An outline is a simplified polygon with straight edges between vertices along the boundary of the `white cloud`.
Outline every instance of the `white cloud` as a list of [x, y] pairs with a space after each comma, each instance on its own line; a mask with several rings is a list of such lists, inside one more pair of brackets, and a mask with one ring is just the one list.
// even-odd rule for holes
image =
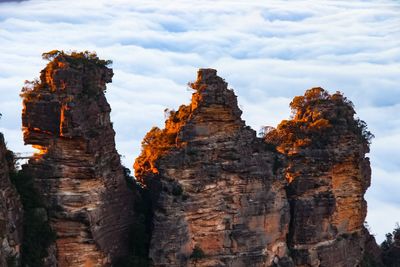
[[[214, 67], [235, 91], [242, 106], [244, 119], [257, 131], [261, 125], [275, 125], [290, 114], [288, 104], [292, 97], [313, 86], [321, 86], [332, 91], [340, 90], [355, 103], [358, 113], [376, 135], [371, 152], [373, 168], [373, 186], [367, 196], [370, 208], [368, 219], [375, 233], [380, 237], [394, 226], [400, 197], [386, 198], [384, 191], [400, 178], [399, 148], [400, 78], [400, 5], [398, 1], [311, 1], [299, 0], [287, 2], [278, 0], [264, 1], [184, 1], [114, 0], [65, 1], [33, 0], [31, 1], [0, 3], [0, 112], [4, 114], [0, 122], [0, 128], [5, 134], [9, 146], [16, 151], [30, 150], [23, 147], [20, 129], [20, 105], [19, 92], [24, 80], [36, 78], [46, 62], [41, 60], [41, 53], [53, 49], [97, 51], [100, 57], [113, 60], [115, 76], [108, 88], [107, 96], [111, 105], [118, 151], [125, 155], [124, 162], [129, 168], [140, 149], [140, 142], [146, 131], [154, 125], [163, 126], [163, 108], [177, 108], [180, 104], [189, 102], [190, 95], [185, 83], [195, 79], [198, 67]], [[384, 210], [387, 225], [379, 224], [378, 220]]]
[[[378, 199], [369, 199], [368, 206], [368, 215], [366, 220], [370, 228], [372, 234], [375, 235], [375, 238], [379, 244], [385, 239], [385, 234], [393, 231], [395, 227], [396, 223], [400, 222], [400, 218], [399, 218], [398, 214], [400, 214], [400, 208], [398, 204], [393, 204], [389, 202], [381, 201]], [[384, 229], [387, 231], [379, 231], [379, 229]]]

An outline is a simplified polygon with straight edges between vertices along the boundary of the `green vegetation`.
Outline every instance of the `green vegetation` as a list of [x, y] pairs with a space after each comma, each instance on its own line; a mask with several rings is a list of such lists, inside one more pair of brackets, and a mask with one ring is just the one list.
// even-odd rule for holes
[[53, 50], [42, 54], [42, 58], [49, 61], [45, 69], [41, 71], [40, 80], [36, 79], [32, 81], [25, 81], [25, 85], [24, 85], [20, 96], [27, 100], [40, 97], [40, 90], [48, 90], [53, 92], [59, 89], [55, 87], [55, 83], [51, 82], [54, 71], [65, 68], [70, 67], [82, 72], [82, 86], [83, 88], [81, 97], [91, 97], [98, 96], [100, 92], [105, 91], [105, 88], [98, 87], [97, 80], [86, 77], [92, 75], [102, 75], [100, 79], [104, 79], [105, 75], [98, 72], [99, 67], [104, 73], [108, 72], [107, 67], [113, 62], [110, 60], [103, 60], [98, 57], [96, 53], [87, 51], [81, 52], [71, 51], [73, 52], [66, 52], [57, 50]]
[[328, 92], [323, 89], [319, 87], [318, 87], [307, 90], [304, 96], [298, 96], [294, 97], [294, 98], [290, 104], [290, 106], [294, 115], [298, 112], [303, 113], [305, 113], [309, 106], [314, 106], [314, 105], [323, 103], [330, 99], [330, 96]]
[[367, 253], [365, 253], [361, 263], [361, 267], [384, 267], [383, 265], [375, 261], [373, 256], [372, 256]]
[[172, 194], [175, 196], [181, 196], [183, 194], [183, 190], [181, 186], [182, 185], [176, 184], [174, 184], [172, 190]]
[[357, 129], [359, 132], [367, 142], [369, 146], [371, 143], [371, 141], [375, 136], [368, 130], [366, 122], [358, 118], [355, 119], [357, 125]]
[[264, 134], [266, 142], [270, 144], [276, 144], [281, 151], [287, 151], [293, 148], [314, 146], [312, 147], [321, 148], [330, 143], [329, 138], [334, 137], [331, 133], [339, 129], [341, 132], [345, 131], [353, 134], [359, 138], [360, 142], [368, 146], [374, 136], [367, 128], [366, 122], [354, 117], [355, 113], [353, 103], [350, 101], [339, 92], [331, 95], [322, 88], [318, 87], [306, 91], [305, 96], [296, 96], [290, 104], [292, 111], [292, 119], [283, 121], [274, 129], [270, 127], [264, 127], [262, 130]]
[[43, 203], [35, 189], [33, 183], [33, 178], [22, 171], [15, 170], [10, 173], [10, 177], [18, 192], [21, 198], [24, 210], [23, 230], [22, 257], [22, 266], [39, 267], [43, 266], [43, 259], [48, 256], [47, 249], [55, 240], [56, 237], [48, 222], [45, 213], [40, 211], [45, 211]]
[[97, 56], [96, 52], [88, 52], [90, 51], [78, 52], [74, 51], [70, 52], [66, 52], [57, 50], [53, 50], [42, 54], [42, 58], [49, 61], [60, 60], [58, 59], [63, 58], [67, 60], [68, 62], [73, 64], [89, 62], [94, 64], [98, 66], [108, 66], [112, 64], [112, 60], [102, 60]]
[[142, 151], [140, 155], [134, 163], [135, 175], [139, 180], [146, 174], [157, 174], [158, 170], [156, 166], [156, 161], [162, 156], [174, 148], [178, 148], [184, 145], [184, 143], [178, 141], [178, 134], [183, 125], [185, 124], [191, 113], [191, 106], [181, 105], [177, 111], [165, 109], [165, 114], [167, 118], [165, 122], [165, 128], [161, 129], [154, 127], [147, 133], [142, 142]]
[[194, 246], [191, 256], [190, 254], [190, 258], [196, 261], [197, 260], [199, 260], [205, 257], [205, 253], [204, 252], [199, 245], [195, 245], [195, 248]]
[[400, 266], [400, 225], [397, 223], [395, 228], [392, 233], [390, 233], [386, 234], [386, 240], [382, 242], [381, 246], [383, 263], [388, 267], [396, 267]]

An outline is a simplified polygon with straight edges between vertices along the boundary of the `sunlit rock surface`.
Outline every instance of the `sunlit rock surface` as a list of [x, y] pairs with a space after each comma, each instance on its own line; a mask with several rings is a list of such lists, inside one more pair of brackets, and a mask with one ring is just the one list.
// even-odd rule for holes
[[369, 158], [364, 155], [369, 151], [368, 144], [372, 134], [367, 131], [365, 123], [354, 118], [355, 113], [352, 103], [339, 93], [331, 95], [321, 88], [314, 88], [307, 91], [304, 96], [294, 98], [291, 104], [294, 115], [291, 120], [282, 122], [276, 129], [267, 133], [266, 140], [277, 145], [277, 150], [287, 157], [286, 176], [289, 183], [287, 190], [291, 208], [291, 221], [288, 242], [296, 266], [322, 266], [326, 267], [345, 266], [361, 266], [364, 258], [374, 251], [365, 251], [376, 243], [363, 226], [367, 211], [367, 204], [364, 198], [364, 194], [370, 185], [371, 175]]
[[[33, 177], [36, 190], [46, 206], [43, 216], [49, 222], [57, 237], [55, 242], [47, 248], [49, 256], [42, 260], [45, 266], [109, 266], [116, 262], [125, 264], [139, 255], [142, 263], [147, 265], [147, 236], [151, 234], [148, 256], [152, 266], [220, 266], [341, 267], [368, 266], [372, 262], [379, 263], [380, 252], [373, 237], [364, 226], [367, 206], [363, 196], [370, 185], [371, 173], [369, 159], [365, 156], [368, 152], [371, 135], [364, 122], [354, 118], [355, 113], [352, 103], [339, 93], [331, 95], [321, 88], [309, 89], [304, 96], [295, 97], [291, 105], [293, 117], [280, 123], [277, 128], [267, 127], [263, 138], [257, 138], [255, 132], [242, 121], [235, 94], [213, 69], [200, 69], [196, 82], [189, 84], [194, 90], [191, 103], [180, 107], [177, 111], [165, 110], [167, 117], [164, 130], [155, 127], [144, 137], [142, 154], [134, 161], [135, 177], [146, 187], [139, 190], [144, 197], [137, 203], [134, 199], [137, 193], [131, 183], [131, 191], [127, 187], [119, 156], [115, 149], [114, 134], [109, 114], [111, 109], [104, 96], [104, 91], [113, 74], [107, 63], [91, 53], [73, 53], [69, 55], [55, 50], [44, 55], [51, 61], [41, 73], [40, 81], [28, 83], [22, 93], [24, 108], [22, 117], [25, 142], [34, 146], [38, 151], [23, 168], [23, 173]], [[0, 259], [2, 265], [9, 255], [19, 256], [20, 230], [9, 225], [19, 225], [21, 204], [7, 178], [8, 168], [5, 164], [1, 174], [0, 231], [2, 243]], [[141, 222], [134, 227], [134, 207], [141, 212]], [[142, 231], [142, 240], [135, 240], [135, 231]]]
[[108, 62], [99, 59], [92, 53], [74, 53], [70, 55], [54, 51], [44, 55], [51, 61], [41, 73], [40, 81], [27, 84], [22, 93], [24, 107], [22, 117], [25, 143], [33, 145], [38, 151], [23, 168], [25, 172], [33, 176], [36, 188], [44, 199], [51, 225], [57, 236], [55, 244], [55, 255], [50, 255], [46, 262], [51, 266], [106, 266], [116, 259], [127, 254], [129, 229], [133, 219], [133, 193], [127, 188], [119, 155], [115, 149], [114, 132], [110, 118], [110, 107], [106, 100], [104, 92], [113, 75], [112, 70], [106, 66]]
[[9, 175], [10, 169], [13, 168], [11, 155], [5, 145], [3, 134], [0, 133], [0, 266], [17, 266], [20, 261], [21, 255], [22, 233], [22, 222], [23, 214], [21, 202], [13, 184], [11, 183]]
[[142, 153], [134, 164], [136, 175], [149, 189], [153, 199], [153, 229], [149, 255], [155, 266], [271, 266], [274, 262], [280, 262], [281, 266], [291, 266], [286, 245], [286, 236], [289, 224], [289, 207], [284, 188], [285, 180], [278, 168], [279, 156], [276, 152], [270, 151], [262, 139], [257, 138], [255, 131], [244, 125], [234, 92], [227, 88], [227, 83], [212, 69], [199, 69], [197, 81], [190, 85], [195, 91], [189, 106], [182, 105], [177, 111], [166, 111], [169, 116], [163, 129], [154, 128], [144, 137]]

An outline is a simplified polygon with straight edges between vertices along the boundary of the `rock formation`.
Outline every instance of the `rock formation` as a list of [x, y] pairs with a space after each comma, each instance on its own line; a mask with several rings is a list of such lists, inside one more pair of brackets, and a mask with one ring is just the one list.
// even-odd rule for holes
[[195, 90], [190, 106], [183, 105], [176, 111], [170, 111], [164, 129], [153, 128], [144, 139], [142, 153], [135, 162], [135, 176], [149, 189], [153, 203], [153, 229], [149, 255], [153, 266], [270, 266], [278, 262], [283, 266], [291, 266], [286, 244], [289, 222], [289, 207], [284, 189], [285, 181], [281, 171], [276, 167], [280, 156], [269, 148], [242, 120], [236, 97], [233, 91], [227, 88], [227, 83], [212, 69], [201, 69], [198, 73], [197, 81], [190, 86]]
[[365, 155], [369, 150], [369, 141], [372, 136], [367, 130], [364, 122], [354, 118], [355, 112], [351, 103], [339, 93], [331, 95], [321, 88], [314, 88], [307, 91], [305, 95], [294, 98], [291, 104], [294, 115], [292, 120], [282, 122], [277, 128], [266, 135], [267, 142], [275, 143], [279, 152], [286, 156], [287, 162], [285, 173], [289, 184], [287, 189], [291, 210], [291, 221], [288, 242], [296, 266], [344, 266], [360, 266], [365, 253], [367, 243], [371, 237], [363, 225], [367, 211], [367, 205], [364, 196], [366, 190], [370, 185], [371, 173], [369, 160]]
[[13, 185], [10, 180], [9, 174], [13, 167], [14, 169], [12, 158], [12, 153], [6, 149], [3, 135], [0, 132], [0, 266], [11, 266], [18, 265], [20, 258], [20, 253], [22, 238], [22, 220], [23, 214], [20, 199]]
[[[339, 93], [331, 95], [321, 88], [309, 89], [304, 96], [295, 97], [291, 105], [294, 115], [292, 119], [283, 121], [276, 129], [268, 128], [263, 143], [241, 119], [235, 95], [232, 90], [227, 89], [227, 84], [210, 69], [200, 69], [196, 83], [190, 84], [195, 91], [190, 106], [181, 106], [178, 111], [167, 111], [169, 116], [163, 129], [154, 128], [144, 137], [142, 153], [134, 164], [136, 177], [149, 189], [153, 203], [153, 231], [149, 254], [154, 266], [293, 266], [319, 266], [330, 267], [362, 266], [366, 261], [379, 263], [379, 251], [373, 237], [364, 226], [367, 206], [363, 196], [370, 184], [371, 175], [369, 159], [365, 155], [369, 150], [369, 143], [372, 136], [363, 121], [354, 118], [355, 113], [352, 103]], [[288, 213], [287, 200], [290, 204], [290, 217]], [[285, 249], [289, 245], [290, 255]]]
[[[371, 175], [369, 159], [365, 156], [369, 151], [369, 143], [372, 136], [363, 121], [354, 118], [355, 112], [351, 102], [338, 93], [331, 95], [321, 88], [314, 88], [292, 101], [293, 118], [281, 122], [276, 129], [268, 127], [263, 138], [257, 138], [255, 132], [242, 121], [235, 94], [213, 69], [200, 69], [196, 81], [190, 85], [194, 90], [190, 104], [181, 106], [177, 111], [168, 111], [164, 129], [154, 128], [144, 137], [142, 153], [134, 163], [135, 175], [145, 188], [138, 190], [143, 197], [135, 201], [139, 194], [131, 180], [127, 186], [126, 175], [115, 147], [114, 134], [109, 114], [111, 109], [104, 96], [104, 91], [113, 74], [107, 62], [88, 52], [67, 54], [56, 50], [43, 55], [51, 61], [41, 73], [40, 81], [28, 83], [22, 93], [24, 107], [22, 117], [25, 143], [32, 145], [38, 150], [20, 174], [13, 178], [25, 209], [24, 235], [28, 234], [22, 246], [29, 253], [35, 253], [34, 241], [29, 243], [30, 217], [42, 228], [36, 229], [35, 237], [51, 228], [56, 235], [39, 244], [38, 263], [24, 257], [28, 266], [92, 266], [147, 265], [147, 248], [151, 266], [160, 267], [211, 266], [350, 267], [380, 264], [380, 252], [373, 237], [363, 225], [367, 210], [364, 194], [370, 184]], [[4, 266], [9, 259], [18, 259], [21, 240], [21, 204], [8, 176], [9, 170], [3, 138], [0, 139], [0, 266]], [[387, 244], [386, 261], [398, 252], [398, 236], [396, 231], [396, 241]]]
[[107, 266], [113, 261], [127, 254], [129, 228], [133, 220], [133, 203], [134, 193], [128, 190], [119, 156], [115, 148], [114, 133], [110, 119], [110, 107], [106, 100], [104, 92], [113, 75], [112, 70], [106, 66], [108, 62], [98, 59], [97, 55], [86, 52], [67, 54], [55, 50], [43, 55], [51, 61], [41, 73], [40, 80], [26, 85], [22, 93], [24, 107], [22, 116], [24, 139], [25, 143], [33, 145], [38, 151], [22, 169], [33, 177], [35, 188], [43, 198], [51, 225], [57, 236], [55, 246], [51, 246], [49, 256], [45, 261], [48, 266]]

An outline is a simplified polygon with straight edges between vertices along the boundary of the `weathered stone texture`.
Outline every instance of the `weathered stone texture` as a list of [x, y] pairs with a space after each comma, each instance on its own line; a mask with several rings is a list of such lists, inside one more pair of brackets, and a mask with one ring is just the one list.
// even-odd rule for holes
[[23, 213], [20, 199], [9, 177], [10, 168], [14, 168], [12, 160], [9, 156], [11, 156], [10, 152], [6, 148], [3, 135], [0, 132], [0, 266], [7, 266], [7, 264], [13, 264], [18, 265], [20, 261], [22, 237], [22, 222]]
[[[164, 130], [154, 127], [144, 138], [142, 152], [134, 164], [136, 176], [150, 194], [152, 209], [152, 218], [141, 218], [148, 223], [150, 219], [152, 229], [149, 254], [152, 266], [195, 266], [200, 267], [213, 266], [348, 267], [360, 266], [365, 256], [377, 259], [381, 255], [374, 239], [363, 226], [368, 206], [363, 196], [370, 185], [371, 173], [369, 159], [365, 156], [369, 151], [370, 134], [363, 122], [354, 118], [355, 112], [351, 103], [339, 93], [331, 95], [321, 88], [309, 89], [304, 96], [295, 97], [291, 105], [294, 112], [292, 119], [283, 121], [276, 129], [268, 131], [264, 139], [256, 137], [256, 133], [242, 121], [235, 94], [213, 69], [199, 69], [197, 80], [190, 86], [195, 90], [190, 105], [183, 105], [176, 111], [168, 111]], [[45, 266], [108, 266], [117, 259], [128, 255], [129, 229], [133, 221], [134, 192], [128, 191], [119, 157], [115, 149], [114, 134], [109, 115], [111, 109], [104, 96], [105, 84], [111, 81], [113, 71], [106, 67], [105, 62], [90, 54], [49, 53], [55, 57], [41, 73], [41, 80], [23, 91], [24, 107], [22, 119], [25, 142], [39, 149], [23, 170], [34, 177], [35, 187], [43, 198], [50, 223], [57, 236], [56, 243], [49, 247], [49, 257], [45, 259]], [[6, 214], [0, 209], [0, 238], [11, 230], [1, 223]], [[13, 190], [1, 193], [15, 200]], [[18, 211], [18, 205], [11, 201], [8, 207]], [[4, 258], [4, 248], [0, 255]]]
[[191, 85], [195, 89], [190, 106], [181, 106], [177, 112], [171, 110], [164, 129], [153, 128], [144, 139], [142, 153], [135, 163], [136, 176], [148, 187], [153, 198], [153, 231], [149, 254], [154, 266], [271, 266], [275, 260], [290, 265], [290, 261], [287, 257], [286, 237], [289, 221], [289, 208], [284, 187], [285, 182], [281, 172], [275, 170], [278, 154], [268, 150], [265, 143], [257, 137], [255, 132], [245, 125], [233, 91], [227, 88], [227, 83], [211, 69], [200, 69], [196, 82]]
[[363, 195], [370, 184], [371, 173], [369, 160], [365, 155], [368, 151], [368, 140], [372, 136], [366, 129], [364, 123], [354, 119], [354, 111], [351, 102], [338, 93], [330, 95], [320, 88], [314, 88], [306, 92], [305, 97], [296, 97], [291, 104], [294, 114], [293, 120], [284, 121], [273, 131], [268, 134], [266, 138], [268, 142], [274, 142], [278, 145], [277, 149], [287, 157], [286, 177], [289, 183], [287, 191], [291, 207], [291, 222], [288, 240], [296, 266], [318, 266], [331, 267], [338, 266], [347, 267], [360, 265], [364, 256], [366, 245], [369, 235], [363, 226], [367, 210], [367, 205]]
[[22, 117], [25, 143], [33, 145], [38, 151], [23, 168], [25, 172], [33, 176], [36, 189], [43, 196], [52, 227], [57, 235], [55, 250], [58, 266], [107, 266], [112, 261], [127, 254], [129, 228], [133, 221], [133, 193], [127, 188], [119, 156], [115, 148], [114, 133], [109, 114], [111, 109], [104, 96], [105, 84], [111, 81], [113, 73], [101, 60], [88, 54], [76, 54], [71, 56], [61, 53], [54, 58], [41, 73], [41, 82], [33, 84], [33, 88], [25, 88], [22, 94], [24, 107]]

